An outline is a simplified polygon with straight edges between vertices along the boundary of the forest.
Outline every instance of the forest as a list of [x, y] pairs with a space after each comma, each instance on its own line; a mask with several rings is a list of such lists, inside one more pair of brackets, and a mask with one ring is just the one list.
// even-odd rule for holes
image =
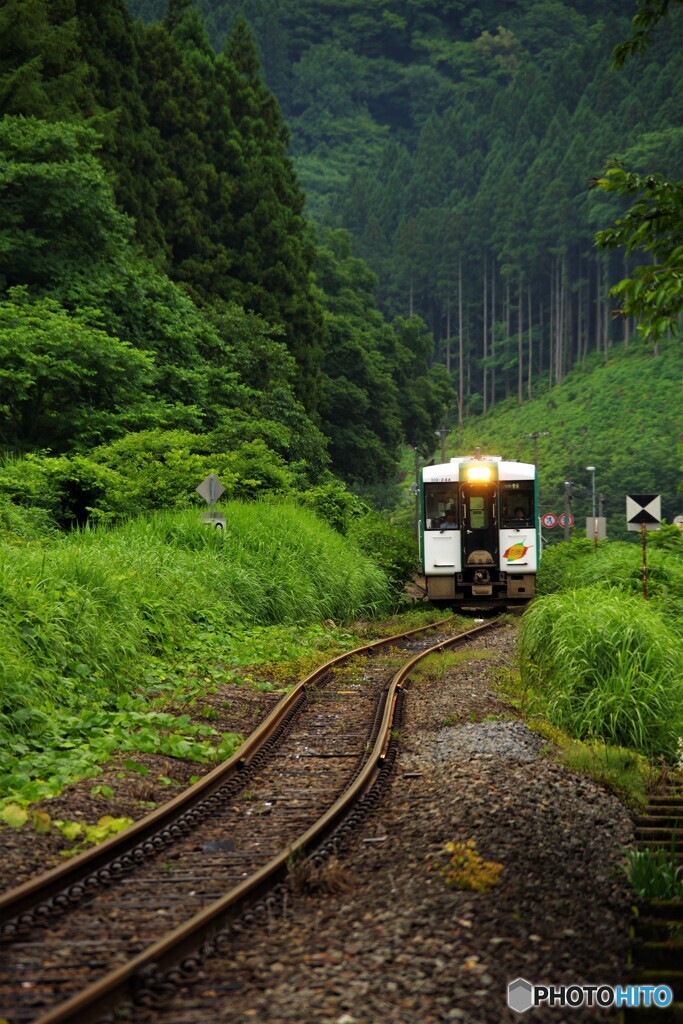
[[362, 482], [391, 476], [404, 438], [428, 438], [448, 399], [445, 372], [431, 365], [432, 339], [419, 317], [383, 318], [374, 301], [374, 276], [352, 253], [347, 233], [332, 230], [317, 238], [303, 212], [304, 195], [287, 152], [289, 131], [260, 73], [256, 49], [244, 21], [238, 21], [220, 55], [210, 47], [199, 11], [184, 0], [173, 1], [163, 22], [146, 27], [135, 23], [122, 0], [91, 4], [84, 0], [8, 0], [0, 6], [0, 209], [0, 446], [4, 455], [0, 491], [15, 503], [49, 508], [63, 525], [126, 515], [185, 502], [208, 471], [220, 474], [230, 498], [252, 497], [260, 493], [296, 494], [343, 479]]
[[[289, 0], [198, 0], [213, 44], [220, 49], [237, 16], [245, 17], [254, 32], [267, 80], [292, 131], [292, 155], [307, 198], [307, 210], [317, 225], [347, 228], [355, 250], [378, 276], [378, 302], [387, 317], [419, 314], [435, 338], [435, 358], [451, 371], [456, 393], [451, 417], [460, 423], [511, 395], [524, 403], [540, 383], [559, 384], [572, 366], [596, 351], [606, 360], [614, 346], [625, 349], [634, 342], [635, 319], [614, 314], [622, 304], [608, 292], [639, 263], [621, 247], [595, 246], [595, 235], [625, 209], [617, 188], [591, 188], [611, 161], [619, 161], [632, 172], [678, 177], [683, 160], [683, 80], [680, 73], [683, 13], [674, 3], [625, 4], [620, 0], [513, 0], [457, 0], [436, 4], [428, 0], [304, 2]], [[642, 14], [667, 14], [638, 56], [611, 67], [612, 48], [628, 37], [638, 5]], [[165, 0], [131, 0], [131, 10], [147, 19], [161, 15]]]
[[[218, 473], [231, 499], [270, 494], [300, 498], [344, 522], [356, 494], [385, 501], [407, 443], [429, 459], [438, 427], [463, 428], [481, 416], [547, 398], [579, 367], [588, 371], [634, 349], [666, 361], [678, 328], [677, 306], [660, 302], [655, 323], [629, 315], [650, 286], [637, 278], [643, 223], [610, 228], [629, 200], [654, 186], [659, 200], [683, 154], [680, 52], [683, 12], [667, 0], [648, 5], [668, 19], [622, 68], [609, 66], [613, 47], [629, 36], [630, 15], [617, 0], [578, 3], [481, 0], [297, 3], [286, 0], [102, 0], [5, 0], [0, 6], [0, 400], [1, 499], [50, 511], [61, 525], [116, 521], [136, 513], [186, 504], [206, 472]], [[618, 403], [598, 402], [578, 427], [593, 442], [602, 416], [619, 423]], [[673, 246], [680, 233], [681, 192], [669, 191], [677, 232], [661, 231]], [[646, 385], [648, 362], [630, 362]], [[568, 473], [560, 449], [553, 476]], [[666, 270], [668, 254], [659, 248], [654, 262]], [[665, 491], [674, 494], [667, 457]], [[609, 295], [625, 272], [621, 296]]]

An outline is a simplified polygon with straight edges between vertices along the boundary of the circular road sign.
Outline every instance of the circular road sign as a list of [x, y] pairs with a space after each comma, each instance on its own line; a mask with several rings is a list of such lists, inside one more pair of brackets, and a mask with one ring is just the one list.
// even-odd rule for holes
[[574, 524], [574, 519], [573, 515], [564, 513], [559, 516], [559, 524], [563, 527], [572, 527]]
[[556, 515], [552, 513], [547, 513], [543, 515], [541, 520], [544, 527], [550, 529], [556, 526], [558, 521]]

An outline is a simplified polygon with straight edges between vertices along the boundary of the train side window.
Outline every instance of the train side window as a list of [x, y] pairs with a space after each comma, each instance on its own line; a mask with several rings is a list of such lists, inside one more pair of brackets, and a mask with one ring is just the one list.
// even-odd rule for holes
[[459, 522], [457, 492], [457, 485], [453, 483], [426, 483], [424, 487], [425, 519], [425, 529], [430, 530], [440, 530], [443, 524], [447, 524], [447, 528], [456, 528]]
[[516, 481], [501, 484], [501, 516], [503, 526], [509, 528], [529, 527], [534, 525], [534, 494], [532, 481]]

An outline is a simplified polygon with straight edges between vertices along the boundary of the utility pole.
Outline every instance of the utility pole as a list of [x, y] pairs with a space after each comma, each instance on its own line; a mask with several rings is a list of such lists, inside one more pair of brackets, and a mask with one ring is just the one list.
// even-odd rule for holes
[[441, 452], [441, 462], [444, 463], [446, 462], [446, 455], [445, 446], [446, 438], [448, 431], [445, 425], [435, 432], [435, 435], [440, 438]]
[[539, 509], [539, 514], [541, 514], [540, 482], [538, 456], [538, 444], [539, 438], [551, 436], [549, 431], [535, 431], [535, 432], [520, 435], [522, 439], [533, 439], [534, 445], [534, 465], [536, 470], [537, 490]]
[[416, 534], [419, 544], [420, 532], [420, 459], [419, 448], [417, 442], [414, 447], [415, 461], [415, 479], [414, 483], [415, 489], [415, 518]]

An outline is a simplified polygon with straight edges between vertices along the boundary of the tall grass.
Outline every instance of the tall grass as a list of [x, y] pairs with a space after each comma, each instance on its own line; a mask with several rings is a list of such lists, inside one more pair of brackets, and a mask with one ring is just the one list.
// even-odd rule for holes
[[[595, 552], [592, 543], [582, 538], [567, 544], [558, 544], [546, 549], [539, 569], [538, 588], [540, 594], [548, 594], [567, 589], [576, 589], [598, 583], [606, 583], [627, 593], [642, 597], [643, 590], [642, 571], [642, 550], [640, 545], [621, 542], [602, 543]], [[648, 600], [663, 607], [672, 618], [681, 618], [683, 614], [683, 541], [678, 550], [661, 548], [649, 543], [646, 555]]]
[[629, 747], [647, 755], [675, 756], [677, 737], [683, 734], [683, 655], [679, 636], [663, 615], [643, 599], [607, 586], [592, 586], [536, 599], [525, 613], [520, 638], [521, 671], [524, 682], [536, 689], [549, 720], [573, 736]]
[[341, 622], [383, 611], [390, 600], [386, 576], [374, 563], [313, 515], [292, 504], [232, 503], [223, 509], [228, 525], [223, 533], [201, 523], [196, 512], [159, 514], [133, 521], [116, 530], [90, 529], [27, 545], [0, 536], [0, 728], [17, 732], [59, 707], [76, 707], [126, 689], [144, 657], [183, 646], [201, 631], [227, 635], [233, 625], [303, 624], [329, 618]]

